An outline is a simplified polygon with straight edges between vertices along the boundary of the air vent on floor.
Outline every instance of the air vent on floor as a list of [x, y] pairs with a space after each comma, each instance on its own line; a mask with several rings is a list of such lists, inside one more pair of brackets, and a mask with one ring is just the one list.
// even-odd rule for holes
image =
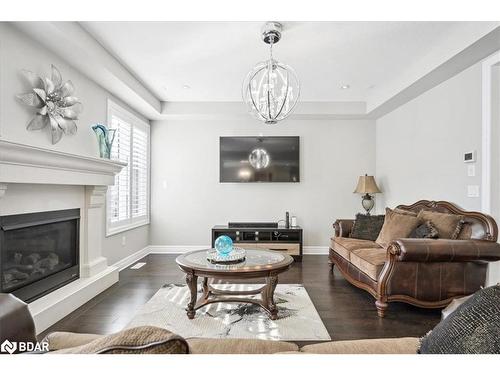
[[139, 269], [145, 265], [147, 264], [144, 262], [139, 262], [130, 267], [130, 269]]

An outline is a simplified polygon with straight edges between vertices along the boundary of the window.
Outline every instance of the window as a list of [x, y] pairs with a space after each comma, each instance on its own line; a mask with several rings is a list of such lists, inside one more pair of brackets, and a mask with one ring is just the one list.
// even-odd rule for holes
[[116, 130], [110, 158], [128, 163], [115, 178], [115, 185], [108, 187], [107, 202], [107, 222], [106, 231], [108, 236], [142, 225], [149, 224], [149, 155], [150, 136], [149, 125], [119, 106], [108, 100], [108, 123], [110, 128]]

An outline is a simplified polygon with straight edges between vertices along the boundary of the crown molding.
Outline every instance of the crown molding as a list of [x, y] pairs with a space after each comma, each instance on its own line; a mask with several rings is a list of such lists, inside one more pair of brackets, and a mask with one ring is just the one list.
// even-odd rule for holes
[[[223, 119], [238, 120], [253, 118], [247, 109], [245, 103], [241, 102], [162, 102], [162, 107], [161, 116], [153, 120], [163, 120], [167, 119], [178, 120], [188, 120], [192, 119], [205, 120], [219, 120]], [[300, 102], [299, 100], [295, 109], [287, 119], [294, 120], [317, 120], [340, 119], [361, 119], [366, 118], [366, 102]]]
[[372, 98], [368, 98], [367, 118], [377, 119], [393, 111], [429, 90], [433, 88], [500, 50], [500, 27], [493, 28], [493, 30], [451, 57], [433, 69], [417, 78], [412, 82], [407, 82], [395, 90], [394, 93], [378, 103]]
[[157, 117], [161, 109], [161, 101], [138, 79], [109, 51], [100, 44], [98, 40], [77, 22], [13, 22], [13, 26], [64, 60], [74, 68], [127, 104], [148, 119]]

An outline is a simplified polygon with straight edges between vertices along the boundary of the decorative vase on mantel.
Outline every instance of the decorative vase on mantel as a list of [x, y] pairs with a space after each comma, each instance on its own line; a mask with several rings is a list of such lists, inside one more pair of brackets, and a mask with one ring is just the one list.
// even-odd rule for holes
[[103, 158], [110, 159], [112, 145], [114, 140], [116, 129], [109, 129], [104, 125], [100, 124], [96, 124], [92, 126], [92, 130], [95, 132], [98, 142], [100, 157]]

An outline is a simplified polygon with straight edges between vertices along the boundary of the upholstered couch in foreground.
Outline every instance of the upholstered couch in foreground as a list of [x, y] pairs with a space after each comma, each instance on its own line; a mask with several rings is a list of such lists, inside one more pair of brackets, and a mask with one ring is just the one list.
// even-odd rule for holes
[[457, 215], [462, 217], [462, 225], [456, 235], [457, 239], [443, 238], [434, 239], [424, 238], [395, 238], [384, 246], [374, 241], [350, 237], [354, 220], [338, 220], [334, 223], [335, 235], [331, 241], [329, 258], [332, 270], [335, 264], [345, 278], [352, 284], [369, 292], [376, 299], [375, 303], [379, 317], [384, 317], [389, 302], [398, 301], [426, 308], [440, 308], [446, 306], [455, 298], [471, 294], [485, 285], [488, 262], [500, 260], [500, 246], [497, 242], [498, 229], [495, 220], [490, 216], [477, 212], [464, 211], [450, 202], [421, 200], [409, 206], [399, 205], [397, 209], [417, 214], [423, 210], [433, 212]]
[[[419, 343], [419, 338], [398, 338], [340, 341], [336, 341], [307, 345], [300, 348], [295, 343], [279, 341], [270, 341], [254, 339], [214, 339], [194, 338], [186, 340], [189, 348], [189, 354], [296, 354], [300, 353], [317, 354], [416, 354]], [[105, 337], [100, 335], [81, 334], [64, 332], [56, 332], [48, 335], [46, 339], [49, 344], [49, 349], [55, 354], [73, 353], [81, 347], [93, 342], [97, 339]]]
[[[138, 333], [122, 331], [112, 335], [103, 335], [61, 332], [50, 333], [43, 341], [48, 343], [48, 348], [52, 354], [89, 353], [116, 353], [120, 352], [135, 353], [164, 353], [187, 352], [191, 354], [261, 354], [294, 353], [341, 354], [415, 354], [419, 343], [419, 338], [400, 338], [342, 341], [336, 341], [307, 345], [300, 348], [294, 343], [278, 341], [270, 341], [254, 339], [208, 339], [200, 338], [184, 339], [167, 331], [161, 332], [155, 327], [141, 327]], [[10, 294], [0, 294], [0, 342], [7, 340], [14, 342], [29, 342], [36, 343], [35, 326], [27, 304]]]
[[33, 319], [26, 304], [13, 296], [8, 294], [0, 295], [0, 342], [10, 341], [10, 349], [16, 350], [15, 342], [30, 341], [41, 348], [27, 349], [50, 354], [413, 354], [417, 353], [430, 354], [500, 354], [500, 284], [482, 289], [471, 296], [462, 299], [447, 307], [447, 316], [433, 330], [420, 340], [412, 337], [403, 338], [337, 341], [306, 345], [300, 348], [296, 343], [250, 339], [226, 339], [184, 338], [161, 327], [149, 326], [132, 327], [109, 335], [81, 334], [65, 332], [55, 332], [50, 334], [40, 343], [36, 343]]

